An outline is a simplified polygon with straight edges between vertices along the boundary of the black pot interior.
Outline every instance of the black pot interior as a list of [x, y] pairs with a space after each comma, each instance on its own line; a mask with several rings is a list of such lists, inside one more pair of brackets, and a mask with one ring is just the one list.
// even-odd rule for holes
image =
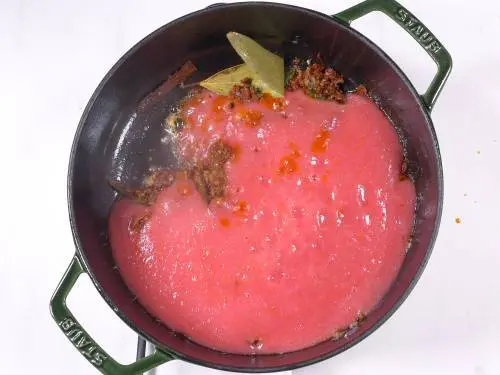
[[[265, 371], [287, 369], [315, 362], [344, 350], [371, 332], [389, 316], [404, 299], [418, 277], [430, 253], [439, 222], [442, 194], [442, 176], [438, 148], [431, 123], [414, 90], [395, 65], [376, 47], [358, 33], [319, 13], [284, 5], [257, 3], [242, 3], [210, 8], [185, 17], [159, 29], [142, 41], [122, 58], [105, 78], [93, 96], [82, 118], [73, 149], [69, 178], [69, 202], [73, 228], [79, 253], [96, 285], [105, 299], [131, 327], [158, 345], [189, 361], [234, 371]], [[178, 88], [146, 114], [135, 115], [138, 102], [190, 58], [200, 70], [189, 80], [195, 82], [222, 68], [239, 63], [238, 58], [226, 41], [225, 33], [233, 30], [249, 35], [271, 49], [289, 57], [296, 55], [309, 56], [320, 51], [325, 62], [332, 65], [351, 81], [365, 84], [376, 97], [403, 136], [409, 159], [414, 167], [419, 203], [417, 209], [414, 240], [398, 278], [384, 299], [361, 326], [347, 338], [325, 342], [301, 351], [279, 355], [251, 356], [225, 354], [202, 347], [173, 332], [150, 316], [130, 293], [116, 270], [107, 239], [107, 216], [115, 195], [107, 182], [108, 178], [118, 179], [132, 185], [139, 182], [150, 167], [176, 167], [161, 123], [171, 107], [186, 91]]]

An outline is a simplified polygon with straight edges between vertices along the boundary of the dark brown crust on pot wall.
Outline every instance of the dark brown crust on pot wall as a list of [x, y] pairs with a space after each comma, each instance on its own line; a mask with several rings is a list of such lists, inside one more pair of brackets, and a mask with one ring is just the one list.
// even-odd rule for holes
[[286, 83], [287, 90], [293, 91], [301, 89], [309, 96], [318, 99], [331, 100], [340, 103], [344, 103], [345, 99], [345, 95], [340, 86], [344, 83], [344, 78], [332, 68], [327, 68], [324, 64], [314, 63], [303, 67], [304, 64], [298, 59], [294, 59], [288, 73], [288, 79]]

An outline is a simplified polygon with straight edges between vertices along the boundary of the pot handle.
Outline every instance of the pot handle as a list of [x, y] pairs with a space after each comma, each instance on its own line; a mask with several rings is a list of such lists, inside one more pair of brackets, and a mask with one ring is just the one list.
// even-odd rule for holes
[[367, 0], [363, 2], [334, 15], [335, 18], [348, 25], [353, 21], [371, 12], [376, 11], [382, 12], [392, 19], [410, 34], [427, 52], [437, 65], [437, 72], [425, 93], [420, 98], [429, 111], [431, 111], [452, 69], [452, 58], [448, 52], [435, 36], [431, 33], [427, 27], [414, 16], [411, 12], [394, 0]]
[[50, 302], [51, 313], [54, 319], [64, 334], [84, 357], [98, 370], [102, 373], [108, 375], [133, 375], [142, 374], [172, 359], [171, 355], [157, 349], [154, 353], [133, 363], [126, 365], [122, 365], [116, 361], [94, 341], [78, 322], [66, 305], [66, 299], [78, 278], [85, 270], [77, 256], [75, 256], [58, 286]]

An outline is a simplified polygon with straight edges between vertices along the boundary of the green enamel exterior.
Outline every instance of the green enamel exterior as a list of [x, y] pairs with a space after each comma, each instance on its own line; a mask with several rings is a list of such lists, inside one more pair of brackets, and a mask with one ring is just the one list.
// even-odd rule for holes
[[154, 353], [133, 363], [126, 365], [121, 364], [116, 361], [94, 341], [78, 322], [67, 306], [66, 301], [68, 295], [80, 275], [85, 271], [79, 259], [75, 256], [57, 288], [51, 300], [50, 305], [52, 316], [65, 335], [88, 361], [98, 370], [102, 373], [108, 375], [131, 375], [142, 374], [172, 359], [171, 355], [157, 349]]
[[409, 11], [394, 0], [367, 0], [333, 16], [348, 26], [353, 21], [365, 15], [374, 11], [379, 11], [385, 14], [392, 19], [405, 30], [422, 46], [437, 65], [437, 72], [425, 93], [420, 98], [429, 111], [432, 109], [452, 69], [452, 59], [449, 53], [431, 32]]

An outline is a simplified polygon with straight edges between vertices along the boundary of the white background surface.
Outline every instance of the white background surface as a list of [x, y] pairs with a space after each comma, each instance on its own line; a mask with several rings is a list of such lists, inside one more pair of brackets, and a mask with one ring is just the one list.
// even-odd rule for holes
[[[210, 4], [210, 0], [154, 1], [134, 1], [0, 0], [0, 154], [1, 176], [0, 276], [1, 374], [98, 374], [61, 334], [49, 314], [48, 302], [74, 251], [67, 215], [66, 196], [67, 163], [74, 132], [86, 102], [101, 79], [118, 58], [145, 35], [172, 19]], [[406, 302], [380, 330], [352, 349], [330, 360], [293, 373], [319, 375], [406, 374], [500, 375], [500, 222], [499, 218], [500, 104], [500, 1], [404, 0], [404, 4], [424, 22], [449, 50], [454, 59], [454, 70], [432, 114], [442, 151], [445, 176], [445, 203], [441, 229], [433, 254], [420, 282]], [[135, 355], [136, 335], [113, 314], [87, 278], [81, 278], [68, 303], [83, 324], [104, 348], [122, 362], [131, 362]], [[419, 88], [426, 88], [435, 67], [411, 38], [382, 16], [370, 16], [353, 25], [381, 45], [402, 67]], [[354, 4], [356, 0], [297, 0], [289, 2], [332, 14]], [[159, 374], [214, 374], [218, 372], [174, 361], [163, 366]], [[455, 217], [461, 217], [462, 224], [455, 224]]]

